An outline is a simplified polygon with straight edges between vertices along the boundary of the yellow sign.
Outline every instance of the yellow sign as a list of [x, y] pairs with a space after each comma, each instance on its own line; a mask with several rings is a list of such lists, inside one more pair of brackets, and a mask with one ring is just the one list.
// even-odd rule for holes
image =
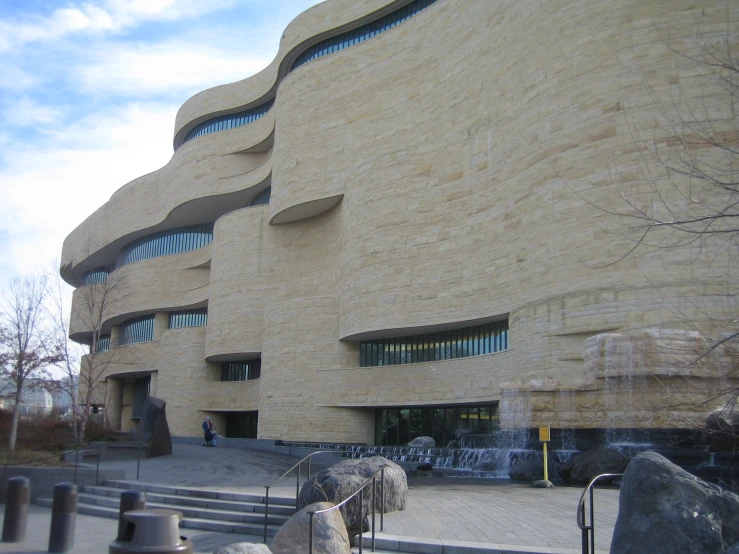
[[546, 442], [550, 441], [550, 426], [541, 426], [543, 427], [539, 427], [539, 441], [542, 442]]

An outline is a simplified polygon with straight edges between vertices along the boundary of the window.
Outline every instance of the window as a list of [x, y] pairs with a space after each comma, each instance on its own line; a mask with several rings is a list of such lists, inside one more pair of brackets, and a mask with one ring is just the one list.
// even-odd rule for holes
[[105, 352], [109, 352], [111, 344], [111, 339], [110, 335], [99, 335], [96, 345], [96, 353]]
[[121, 324], [119, 328], [120, 332], [120, 337], [119, 344], [122, 345], [136, 343], [153, 341], [154, 329], [154, 314], [149, 315], [127, 321]]
[[213, 235], [213, 222], [167, 230], [140, 238], [128, 244], [121, 250], [116, 263], [116, 267], [155, 257], [186, 252], [203, 247], [211, 243]]
[[100, 267], [84, 273], [82, 279], [83, 285], [87, 285], [95, 283], [101, 283], [106, 281], [110, 272], [110, 267]]
[[249, 206], [265, 205], [269, 204], [271, 193], [271, 186], [261, 191], [253, 198], [249, 204]]
[[207, 326], [207, 308], [202, 309], [188, 310], [169, 313], [169, 328], [172, 329], [186, 327], [203, 326]]
[[254, 359], [245, 361], [223, 362], [222, 365], [221, 381], [243, 381], [259, 379], [261, 374], [261, 359]]
[[437, 447], [442, 448], [455, 438], [456, 429], [468, 429], [474, 434], [492, 434], [498, 427], [497, 403], [468, 406], [446, 406], [379, 409], [375, 411], [375, 442], [376, 446], [405, 445], [418, 436], [430, 436], [436, 441]]
[[226, 436], [229, 438], [257, 438], [258, 424], [258, 411], [252, 411], [250, 412], [230, 412], [226, 414]]
[[404, 337], [362, 341], [360, 345], [360, 367], [395, 365], [436, 361], [487, 354], [508, 349], [508, 320], [448, 331]]
[[274, 102], [274, 97], [266, 102], [260, 105], [250, 109], [231, 114], [224, 115], [209, 119], [197, 125], [189, 131], [182, 142], [183, 144], [188, 141], [203, 135], [225, 130], [236, 128], [250, 123], [264, 116], [272, 106]]

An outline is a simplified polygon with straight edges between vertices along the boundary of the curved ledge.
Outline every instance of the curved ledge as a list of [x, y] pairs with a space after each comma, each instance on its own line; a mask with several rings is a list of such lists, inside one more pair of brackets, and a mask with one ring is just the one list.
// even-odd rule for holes
[[[249, 78], [203, 91], [188, 99], [178, 112], [176, 118], [173, 145], [176, 151], [183, 143], [185, 136], [195, 127], [208, 119], [231, 114], [257, 107], [275, 96], [280, 82], [289, 71], [298, 56], [310, 47], [331, 36], [360, 27], [368, 22], [380, 18], [414, 0], [367, 0], [361, 3], [350, 0], [335, 0], [314, 6], [296, 17], [288, 26], [283, 35], [277, 55], [267, 68]], [[244, 96], [253, 98], [248, 102], [244, 102]]]
[[341, 193], [330, 197], [307, 201], [287, 208], [272, 215], [269, 221], [270, 225], [277, 225], [289, 223], [310, 218], [325, 212], [336, 206], [342, 199], [345, 194]]
[[[233, 352], [225, 354], [217, 354], [205, 357], [207, 362], [224, 362], [257, 359], [261, 357], [261, 352], [257, 351], [245, 351], [241, 352]], [[256, 380], [248, 380], [250, 382]]]
[[458, 329], [500, 321], [507, 318], [510, 314], [500, 314], [490, 317], [460, 320], [446, 323], [404, 327], [400, 328], [375, 330], [360, 332], [340, 337], [340, 340], [348, 342], [354, 342], [377, 339], [378, 338], [393, 338], [434, 333]]

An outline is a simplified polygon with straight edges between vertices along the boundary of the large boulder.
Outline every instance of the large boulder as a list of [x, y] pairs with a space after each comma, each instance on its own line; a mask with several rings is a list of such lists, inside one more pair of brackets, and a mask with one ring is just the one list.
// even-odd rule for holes
[[[356, 492], [381, 466], [385, 464], [384, 479], [385, 513], [404, 510], [406, 506], [408, 489], [406, 475], [403, 469], [392, 461], [380, 456], [374, 456], [365, 458], [344, 460], [315, 474], [302, 486], [298, 498], [298, 509], [313, 503], [326, 501], [338, 504]], [[340, 508], [348, 529], [354, 531], [360, 528], [360, 509], [358, 500], [352, 500]], [[363, 500], [365, 517], [372, 513], [372, 486], [364, 489]], [[376, 483], [376, 496], [375, 509], [378, 514], [382, 508], [380, 481], [382, 476], [378, 473]]]
[[655, 452], [645, 452], [637, 455], [631, 460], [622, 479], [619, 501], [619, 511], [612, 539], [611, 552], [622, 554], [640, 554], [646, 552], [653, 554], [720, 554], [739, 541], [739, 496], [698, 479]]
[[265, 545], [260, 543], [253, 543], [242, 542], [238, 543], [233, 543], [219, 548], [212, 553], [214, 554], [273, 554], [269, 548]]
[[431, 437], [425, 436], [421, 436], [415, 438], [409, 442], [407, 446], [412, 447], [431, 448], [435, 448], [436, 444], [435, 440]]
[[511, 480], [531, 483], [535, 481], [544, 480], [543, 462], [542, 460], [532, 459], [522, 460], [510, 467], [509, 474]]
[[172, 442], [165, 411], [166, 402], [156, 397], [148, 396], [142, 407], [139, 423], [133, 437], [134, 441], [139, 442], [148, 443], [149, 447], [149, 457], [155, 457], [172, 454]]
[[[328, 502], [317, 502], [306, 506], [292, 516], [283, 524], [274, 537], [272, 543], [272, 554], [304, 554], [308, 552], [309, 538], [310, 512], [318, 511], [333, 507], [335, 504]], [[345, 524], [339, 509], [313, 516], [313, 554], [351, 554], [351, 548]]]
[[592, 478], [598, 475], [606, 473], [623, 473], [629, 461], [628, 457], [620, 451], [613, 448], [602, 447], [579, 453], [574, 456], [563, 465], [560, 470], [560, 477], [567, 484], [587, 485]]

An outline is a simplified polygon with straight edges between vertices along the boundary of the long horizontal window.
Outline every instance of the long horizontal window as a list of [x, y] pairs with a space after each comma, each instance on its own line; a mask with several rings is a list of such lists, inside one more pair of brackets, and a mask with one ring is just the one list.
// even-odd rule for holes
[[508, 346], [508, 320], [454, 330], [414, 336], [363, 341], [360, 346], [360, 367], [395, 365], [436, 361], [480, 355], [506, 350]]
[[223, 362], [222, 366], [221, 381], [244, 381], [258, 379], [260, 378], [261, 370], [261, 359], [253, 359], [255, 360], [228, 362]]
[[396, 445], [405, 445], [416, 437], [427, 436], [433, 437], [438, 447], [443, 447], [456, 438], [458, 429], [467, 429], [474, 434], [491, 434], [498, 426], [498, 407], [496, 403], [466, 406], [414, 407], [379, 409], [375, 411], [375, 444], [379, 446]]
[[106, 281], [110, 272], [110, 267], [101, 267], [89, 271], [84, 274], [82, 279], [84, 285], [87, 285], [95, 283], [101, 283]]
[[154, 314], [145, 316], [127, 321], [121, 324], [119, 328], [120, 332], [119, 344], [122, 345], [153, 341], [154, 329]]
[[[363, 42], [394, 27], [412, 17], [434, 3], [437, 0], [415, 0], [391, 13], [358, 28], [324, 40], [310, 47], [301, 53], [292, 65], [289, 72], [308, 62]], [[274, 103], [274, 97], [264, 103], [248, 110], [216, 117], [207, 120], [197, 125], [186, 134], [181, 144], [203, 135], [226, 130], [242, 126], [257, 120], [267, 113]]]
[[365, 41], [394, 27], [417, 14], [437, 0], [414, 0], [414, 1], [383, 17], [358, 28], [324, 40], [309, 48], [298, 56], [290, 70], [291, 71], [308, 62]]
[[235, 128], [248, 124], [264, 116], [272, 106], [274, 102], [274, 97], [266, 102], [260, 105], [250, 109], [231, 114], [224, 115], [209, 119], [199, 124], [189, 131], [183, 140], [183, 144], [188, 141], [203, 135]]
[[208, 223], [172, 229], [146, 236], [131, 242], [122, 249], [116, 263], [116, 267], [151, 258], [190, 251], [203, 247], [211, 243], [213, 235], [213, 223]]
[[207, 326], [207, 308], [202, 309], [190, 310], [171, 312], [169, 314], [169, 329], [186, 327], [201, 326]]

